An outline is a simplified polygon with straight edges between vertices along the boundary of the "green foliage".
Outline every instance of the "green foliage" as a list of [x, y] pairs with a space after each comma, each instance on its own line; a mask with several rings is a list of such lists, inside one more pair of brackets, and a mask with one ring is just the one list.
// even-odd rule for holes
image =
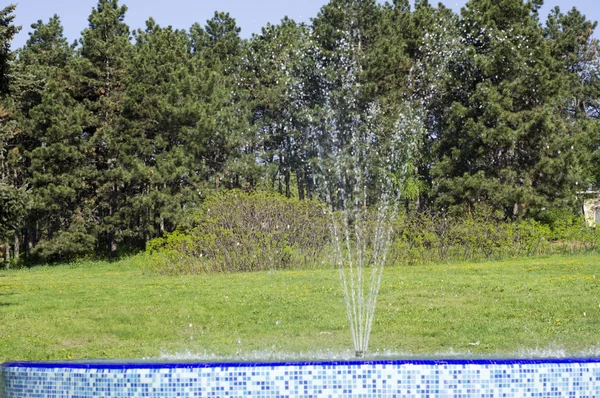
[[99, 0], [88, 18], [88, 27], [83, 30], [76, 71], [78, 80], [77, 93], [90, 115], [82, 133], [88, 138], [83, 147], [88, 158], [86, 163], [93, 165], [89, 178], [93, 187], [87, 199], [93, 204], [98, 222], [98, 240], [100, 252], [109, 253], [113, 256], [117, 255], [119, 246], [129, 234], [129, 225], [133, 220], [120, 217], [119, 209], [127, 205], [127, 183], [129, 172], [123, 158], [123, 152], [127, 138], [121, 130], [125, 93], [125, 82], [132, 49], [129, 26], [123, 22], [127, 9], [126, 5], [120, 6], [118, 0]]
[[460, 68], [455, 68], [448, 83], [452, 89], [448, 93], [442, 131], [434, 146], [437, 159], [431, 175], [437, 183], [436, 194], [438, 204], [445, 207], [463, 206], [463, 211], [469, 212], [476, 203], [483, 202], [502, 209], [507, 217], [517, 218], [535, 213], [542, 208], [557, 207], [572, 208], [576, 186], [584, 181], [585, 151], [577, 137], [581, 136], [582, 124], [568, 122], [557, 110], [565, 109], [564, 92], [558, 89], [565, 82], [565, 75], [573, 76], [570, 71], [553, 72], [555, 67], [551, 52], [551, 41], [545, 40], [534, 2], [470, 0], [462, 11], [462, 42], [466, 44], [465, 55]]
[[205, 201], [200, 211], [193, 219], [194, 228], [186, 233], [175, 232], [149, 242], [146, 250], [152, 255], [148, 267], [162, 273], [192, 273], [200, 271], [227, 272], [243, 272], [270, 269], [283, 269], [310, 268], [318, 264], [329, 241], [329, 226], [321, 205], [315, 202], [305, 202], [272, 194], [257, 192], [248, 194], [238, 190], [233, 190], [212, 196]]
[[[190, 73], [190, 79], [184, 86], [184, 92], [191, 90], [190, 106], [194, 106], [193, 113], [188, 113], [196, 123], [193, 129], [183, 130], [184, 135], [185, 151], [193, 154], [189, 175], [193, 179], [193, 188], [187, 192], [187, 199], [197, 201], [199, 191], [201, 197], [207, 196], [217, 188], [246, 188], [254, 186], [255, 169], [260, 169], [251, 153], [251, 149], [244, 136], [247, 132], [250, 117], [248, 100], [244, 92], [241, 75], [242, 51], [246, 44], [240, 38], [240, 29], [233, 18], [227, 13], [215, 12], [214, 16], [202, 28], [198, 23], [193, 24], [188, 35], [193, 57], [193, 69]], [[254, 159], [254, 165], [247, 160]], [[248, 173], [248, 169], [254, 170]]]
[[122, 132], [123, 136], [118, 147], [121, 166], [126, 172], [122, 174], [124, 202], [117, 209], [120, 219], [127, 220], [116, 240], [135, 247], [144, 244], [147, 240], [161, 235], [174, 224], [184, 204], [194, 205], [188, 192], [193, 181], [183, 175], [201, 174], [203, 166], [189, 149], [190, 141], [200, 137], [188, 138], [183, 131], [194, 128], [201, 116], [197, 104], [203, 101], [183, 89], [190, 82], [193, 71], [188, 39], [185, 32], [161, 27], [152, 18], [146, 22], [146, 29], [135, 32], [136, 44], [132, 51], [132, 59], [125, 82], [126, 86], [124, 102]]
[[21, 225], [23, 219], [27, 213], [28, 208], [30, 204], [28, 194], [24, 187], [20, 188], [16, 188], [0, 180], [0, 242], [12, 235]]
[[[252, 113], [251, 128], [244, 139], [253, 151], [241, 159], [246, 164], [256, 163], [256, 156], [269, 166], [260, 174], [255, 174], [256, 170], [249, 168], [254, 174], [242, 173], [247, 181], [266, 179], [266, 185], [289, 197], [295, 189], [299, 198], [313, 198], [312, 176], [310, 170], [310, 160], [314, 155], [314, 148], [310, 148], [307, 118], [312, 114], [308, 107], [315, 94], [313, 87], [314, 62], [310, 59], [314, 50], [307, 26], [299, 24], [285, 17], [279, 25], [269, 25], [262, 29], [261, 35], [254, 35], [246, 49], [243, 79]], [[297, 190], [293, 185], [294, 176], [297, 184]]]
[[75, 214], [74, 219], [70, 223], [69, 228], [65, 231], [60, 231], [54, 236], [48, 239], [43, 240], [37, 244], [32, 254], [35, 257], [37, 257], [46, 262], [66, 262], [88, 257], [93, 253], [96, 245], [95, 235], [89, 231], [84, 218], [81, 214]]
[[39, 21], [32, 25], [33, 30], [25, 47], [20, 50], [19, 61], [15, 64], [19, 94], [17, 103], [19, 110], [18, 126], [21, 131], [19, 146], [23, 154], [28, 186], [32, 204], [28, 212], [23, 237], [29, 261], [58, 261], [81, 256], [89, 256], [95, 252], [95, 225], [88, 200], [91, 194], [90, 167], [84, 148], [88, 141], [81, 133], [90, 115], [74, 96], [68, 81], [74, 67], [74, 52], [63, 35], [63, 29], [58, 16], [54, 16], [46, 23]]
[[391, 250], [392, 263], [401, 264], [425, 264], [449, 261], [479, 261], [487, 259], [510, 258], [544, 255], [584, 253], [596, 251], [600, 248], [600, 231], [587, 226], [582, 217], [574, 217], [568, 214], [549, 223], [533, 220], [505, 221], [501, 212], [492, 212], [489, 208], [480, 207], [470, 215], [432, 214], [423, 213], [401, 217], [396, 222], [394, 229], [395, 234]]
[[576, 216], [568, 212], [557, 210], [553, 210], [543, 213], [540, 218], [550, 227], [550, 237], [556, 252], [567, 253], [575, 253], [589, 251], [598, 249], [600, 242], [600, 228], [590, 228], [587, 224], [583, 216]]
[[0, 10], [0, 96], [7, 93], [10, 80], [9, 76], [10, 62], [14, 57], [14, 54], [11, 50], [11, 42], [14, 37], [21, 29], [19, 26], [14, 25], [13, 21], [15, 17], [14, 12], [16, 8], [15, 4], [11, 4]]
[[[63, 28], [59, 15], [53, 15], [46, 24], [41, 19], [31, 25], [33, 31], [28, 35], [30, 36], [24, 48], [19, 51], [19, 62], [24, 65], [60, 68], [65, 68], [73, 55], [74, 51], [72, 47], [68, 45], [67, 39], [63, 36]], [[48, 73], [39, 77], [43, 78], [47, 77]], [[53, 71], [52, 75], [56, 75], [57, 71]]]
[[11, 4], [0, 10], [0, 244], [3, 248], [2, 261], [10, 261], [10, 248], [9, 237], [14, 239], [13, 253], [16, 260], [19, 256], [19, 234], [28, 210], [29, 198], [23, 178], [22, 157], [18, 145], [20, 140], [17, 119], [15, 100], [12, 95], [14, 79], [13, 67], [14, 53], [11, 49], [11, 41], [21, 28], [14, 25], [13, 21], [15, 17], [14, 12], [16, 6]]
[[[191, 274], [209, 272], [245, 272], [278, 269], [307, 269], [325, 266], [331, 267], [330, 220], [322, 206], [315, 202], [304, 202], [274, 194], [259, 192], [249, 194], [234, 190], [225, 192], [208, 198], [199, 212], [193, 216], [192, 225], [187, 231], [177, 231], [150, 241], [146, 248], [147, 268], [153, 272], [171, 275]], [[551, 223], [532, 220], [506, 221], [502, 212], [481, 205], [470, 215], [414, 213], [398, 217], [394, 223], [387, 263], [393, 266], [462, 261], [479, 261], [492, 259], [595, 252], [600, 248], [600, 230], [588, 227], [582, 218], [563, 214]], [[370, 209], [365, 213], [366, 225], [376, 222], [376, 209]], [[372, 246], [372, 236], [365, 234], [366, 249]]]

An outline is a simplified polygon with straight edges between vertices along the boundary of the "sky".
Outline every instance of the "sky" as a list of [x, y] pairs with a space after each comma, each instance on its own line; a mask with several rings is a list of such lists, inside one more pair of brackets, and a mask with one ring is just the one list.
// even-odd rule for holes
[[[329, 0], [221, 0], [217, 1], [201, 0], [121, 0], [120, 3], [129, 6], [125, 21], [132, 30], [145, 27], [145, 21], [152, 16], [159, 25], [183, 29], [188, 29], [193, 23], [198, 22], [202, 25], [213, 16], [215, 11], [229, 12], [241, 29], [241, 36], [246, 39], [254, 33], [260, 33], [261, 28], [268, 23], [277, 24], [285, 15], [297, 21], [309, 23], [311, 18], [316, 17], [320, 9]], [[64, 27], [64, 34], [70, 42], [77, 40], [82, 30], [87, 27], [87, 19], [92, 9], [97, 4], [97, 0], [8, 0], [17, 4], [15, 23], [24, 27], [12, 43], [13, 50], [23, 46], [28, 38], [31, 24], [41, 19], [45, 22], [55, 14], [58, 14]], [[575, 6], [589, 19], [596, 21], [600, 20], [600, 8], [597, 4], [598, 0], [546, 0], [541, 12], [543, 22], [553, 6], [559, 6], [564, 13]], [[440, 0], [443, 4], [458, 12], [466, 0]], [[600, 27], [594, 36], [600, 37]], [[437, 4], [437, 0], [431, 0], [431, 4]]]

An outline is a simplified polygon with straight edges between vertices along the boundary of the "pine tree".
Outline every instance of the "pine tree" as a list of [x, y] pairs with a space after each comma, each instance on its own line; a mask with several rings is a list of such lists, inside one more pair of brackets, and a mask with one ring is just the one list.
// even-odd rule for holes
[[[20, 244], [20, 230], [23, 224], [28, 205], [28, 195], [22, 173], [21, 162], [21, 155], [17, 144], [19, 140], [19, 132], [15, 118], [15, 103], [11, 96], [12, 85], [14, 78], [12, 71], [13, 67], [14, 54], [11, 50], [11, 41], [21, 28], [13, 24], [15, 5], [9, 5], [0, 11], [0, 244], [3, 248], [4, 261], [11, 261], [11, 245], [13, 249], [14, 258], [18, 259]], [[14, 242], [9, 242], [12, 237]]]
[[10, 4], [0, 11], [0, 94], [5, 95], [8, 91], [10, 79], [10, 62], [14, 59], [14, 54], [11, 50], [11, 42], [16, 34], [20, 31], [21, 27], [14, 25], [13, 21], [15, 17], [14, 12], [17, 6]]
[[373, 101], [373, 97], [376, 90], [376, 83], [369, 79], [368, 66], [372, 53], [377, 51], [378, 28], [383, 17], [382, 9], [377, 6], [375, 0], [333, 0], [321, 8], [317, 16], [313, 21], [313, 32], [315, 40], [321, 51], [325, 65], [333, 75], [337, 74], [344, 68], [345, 58], [351, 57], [356, 66], [356, 79], [360, 88], [357, 99], [361, 102], [363, 107]]
[[119, 208], [127, 205], [124, 184], [128, 177], [129, 171], [125, 168], [119, 155], [121, 147], [128, 138], [122, 134], [121, 123], [125, 91], [124, 83], [132, 46], [130, 42], [129, 27], [123, 22], [127, 7], [119, 5], [118, 0], [99, 0], [88, 19], [90, 25], [82, 33], [78, 79], [79, 95], [92, 117], [83, 131], [89, 146], [84, 149], [88, 157], [87, 161], [94, 167], [95, 175], [89, 176], [99, 228], [99, 248], [101, 252], [109, 252], [113, 255], [117, 254], [118, 244], [126, 239], [128, 220], [122, 220], [119, 215]]
[[394, 6], [384, 5], [382, 21], [379, 25], [375, 49], [369, 57], [371, 61], [368, 68], [371, 78], [375, 79], [379, 88], [378, 97], [386, 106], [393, 121], [396, 114], [406, 112], [406, 106], [419, 112], [424, 123], [418, 156], [413, 157], [414, 176], [411, 180], [411, 187], [415, 210], [429, 205], [432, 182], [431, 167], [435, 162], [434, 145], [436, 140], [441, 134], [440, 129], [446, 116], [452, 71], [460, 68], [464, 54], [464, 47], [458, 31], [458, 16], [440, 3], [437, 8], [431, 6], [427, 0], [416, 0], [413, 12], [407, 0], [394, 1]]
[[146, 24], [146, 29], [135, 32], [136, 42], [132, 55], [132, 61], [127, 78], [124, 108], [124, 134], [128, 137], [120, 149], [120, 159], [128, 171], [125, 187], [127, 205], [119, 209], [120, 218], [128, 221], [127, 231], [128, 237], [140, 246], [150, 239], [172, 229], [186, 201], [184, 193], [188, 177], [193, 175], [199, 166], [195, 164], [184, 141], [184, 130], [194, 128], [198, 116], [195, 112], [196, 104], [187, 84], [192, 72], [190, 45], [186, 32], [158, 26], [151, 18]]
[[570, 125], [556, 111], [558, 96], [557, 81], [560, 77], [552, 73], [549, 47], [538, 20], [539, 2], [470, 0], [462, 12], [463, 40], [467, 47], [467, 56], [460, 67], [455, 69], [454, 79], [446, 101], [449, 107], [435, 144], [437, 163], [432, 170], [438, 205], [457, 208], [469, 212], [480, 202], [502, 210], [507, 217], [517, 217], [527, 214], [536, 215], [545, 208], [568, 206], [574, 197], [573, 192], [576, 183], [581, 177], [581, 165]]
[[593, 189], [600, 186], [600, 126], [600, 103], [598, 93], [600, 93], [600, 74], [598, 70], [598, 64], [600, 60], [600, 44], [593, 34], [597, 26], [597, 22], [591, 22], [575, 8], [564, 15], [557, 6], [550, 14], [546, 23], [545, 35], [550, 44], [551, 55], [554, 61], [553, 72], [562, 77], [558, 79], [560, 95], [563, 100], [561, 106], [561, 116], [579, 129], [577, 144], [586, 165], [586, 178], [578, 190], [583, 191], [589, 188]]
[[24, 240], [27, 249], [33, 248], [33, 254], [45, 260], [64, 260], [80, 255], [89, 255], [95, 251], [95, 238], [93, 218], [86, 201], [90, 194], [86, 177], [91, 172], [85, 164], [84, 139], [81, 133], [87, 117], [85, 110], [73, 97], [69, 80], [74, 64], [74, 51], [63, 35], [63, 30], [59, 17], [55, 15], [46, 23], [39, 21], [32, 25], [33, 31], [20, 54], [16, 67], [21, 88], [18, 102], [20, 113], [19, 123], [22, 134], [21, 145], [27, 167], [28, 184], [32, 195], [32, 207], [28, 214]]
[[197, 23], [191, 27], [189, 35], [192, 46], [194, 75], [189, 84], [193, 91], [198, 105], [196, 110], [200, 116], [195, 127], [187, 131], [186, 143], [194, 155], [197, 164], [202, 165], [204, 170], [193, 184], [196, 190], [205, 193], [215, 189], [237, 187], [249, 188], [254, 185], [252, 178], [246, 179], [248, 175], [245, 170], [248, 164], [240, 160], [244, 155], [244, 139], [248, 126], [248, 103], [241, 89], [241, 61], [244, 44], [239, 35], [240, 29], [233, 18], [227, 13], [216, 12], [212, 19], [208, 20], [203, 28]]
[[213, 18], [207, 21], [205, 26], [201, 27], [198, 23], [193, 24], [190, 30], [190, 37], [192, 46], [192, 50], [195, 55], [201, 56], [207, 67], [211, 69], [220, 69], [223, 73], [230, 74], [236, 69], [232, 67], [237, 61], [241, 48], [241, 39], [239, 35], [241, 30], [237, 25], [235, 19], [225, 12], [215, 12]]
[[376, 87], [375, 95], [379, 98], [388, 106], [398, 104], [405, 100], [408, 94], [409, 76], [414, 63], [410, 53], [414, 45], [412, 41], [416, 30], [413, 23], [413, 17], [408, 0], [398, 1], [393, 5], [387, 3], [381, 8], [379, 21], [374, 27], [376, 33], [372, 50], [367, 59], [366, 69], [368, 76], [368, 80], [374, 82]]
[[[290, 198], [293, 188], [301, 199], [312, 196], [312, 178], [310, 168], [311, 149], [308, 141], [307, 118], [314, 99], [314, 83], [311, 76], [314, 72], [314, 59], [310, 58], [314, 49], [308, 28], [285, 17], [279, 25], [269, 25], [263, 29], [261, 34], [253, 37], [249, 44], [244, 67], [247, 73], [245, 83], [251, 103], [253, 116], [249, 139], [255, 147], [254, 156], [259, 157], [267, 167], [269, 184], [276, 185], [279, 192]], [[291, 186], [295, 176], [296, 187]]]

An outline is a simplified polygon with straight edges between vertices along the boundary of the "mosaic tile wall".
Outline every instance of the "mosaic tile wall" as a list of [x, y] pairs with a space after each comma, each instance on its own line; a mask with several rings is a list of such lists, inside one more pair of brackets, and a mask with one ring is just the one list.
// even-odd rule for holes
[[75, 363], [7, 363], [2, 365], [0, 384], [3, 389], [2, 396], [8, 398], [26, 398], [143, 397], [383, 397], [449, 397], [456, 398], [479, 397], [600, 397], [600, 359], [557, 360], [465, 361], [367, 361], [257, 364], [240, 363], [214, 364], [146, 364], [140, 363], [126, 364], [104, 363], [95, 364]]

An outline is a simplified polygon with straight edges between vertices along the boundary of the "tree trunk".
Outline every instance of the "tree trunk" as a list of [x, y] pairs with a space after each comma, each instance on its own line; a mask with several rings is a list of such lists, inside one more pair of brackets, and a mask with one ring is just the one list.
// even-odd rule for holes
[[278, 173], [276, 178], [277, 180], [278, 188], [278, 192], [279, 194], [283, 194], [282, 176], [280, 173]]
[[284, 173], [285, 185], [285, 194], [286, 198], [290, 198], [291, 196], [290, 185], [290, 181], [291, 177], [290, 176], [290, 172], [289, 167], [286, 166], [285, 169]]
[[306, 190], [306, 195], [309, 201], [313, 199], [313, 182], [312, 175], [309, 168], [308, 168], [304, 170], [304, 174]]
[[110, 252], [112, 257], [116, 256], [118, 247], [117, 244], [115, 237], [115, 234], [111, 232], [109, 235], [110, 235]]
[[297, 185], [298, 191], [298, 196], [299, 200], [303, 201], [305, 199], [304, 190], [304, 181], [301, 170], [299, 168], [296, 172]]
[[6, 241], [4, 246], [5, 250], [5, 254], [4, 259], [6, 262], [10, 262], [11, 258], [10, 251], [10, 243], [7, 241]]
[[[420, 211], [421, 203], [421, 191], [420, 193], [418, 189], [417, 191], [417, 194], [415, 200], [415, 212], [419, 212]], [[419, 170], [418, 166], [415, 166], [414, 169], [415, 176], [419, 176]]]
[[20, 238], [18, 232], [19, 231], [15, 231], [14, 236], [14, 247], [13, 251], [15, 260], [18, 260], [20, 256]]
[[[113, 183], [112, 188], [112, 193], [109, 198], [109, 215], [112, 217], [117, 211], [117, 204], [118, 188], [116, 184], [117, 183]], [[117, 250], [117, 246], [115, 230], [118, 228], [114, 225], [114, 221], [112, 221], [113, 225], [111, 227], [111, 232], [109, 232], [109, 237], [110, 253], [112, 257], [116, 256]]]
[[26, 252], [27, 255], [30, 255], [33, 248], [33, 240], [35, 236], [35, 232], [31, 229], [33, 228], [28, 228], [26, 231], [25, 237], [24, 237]]

